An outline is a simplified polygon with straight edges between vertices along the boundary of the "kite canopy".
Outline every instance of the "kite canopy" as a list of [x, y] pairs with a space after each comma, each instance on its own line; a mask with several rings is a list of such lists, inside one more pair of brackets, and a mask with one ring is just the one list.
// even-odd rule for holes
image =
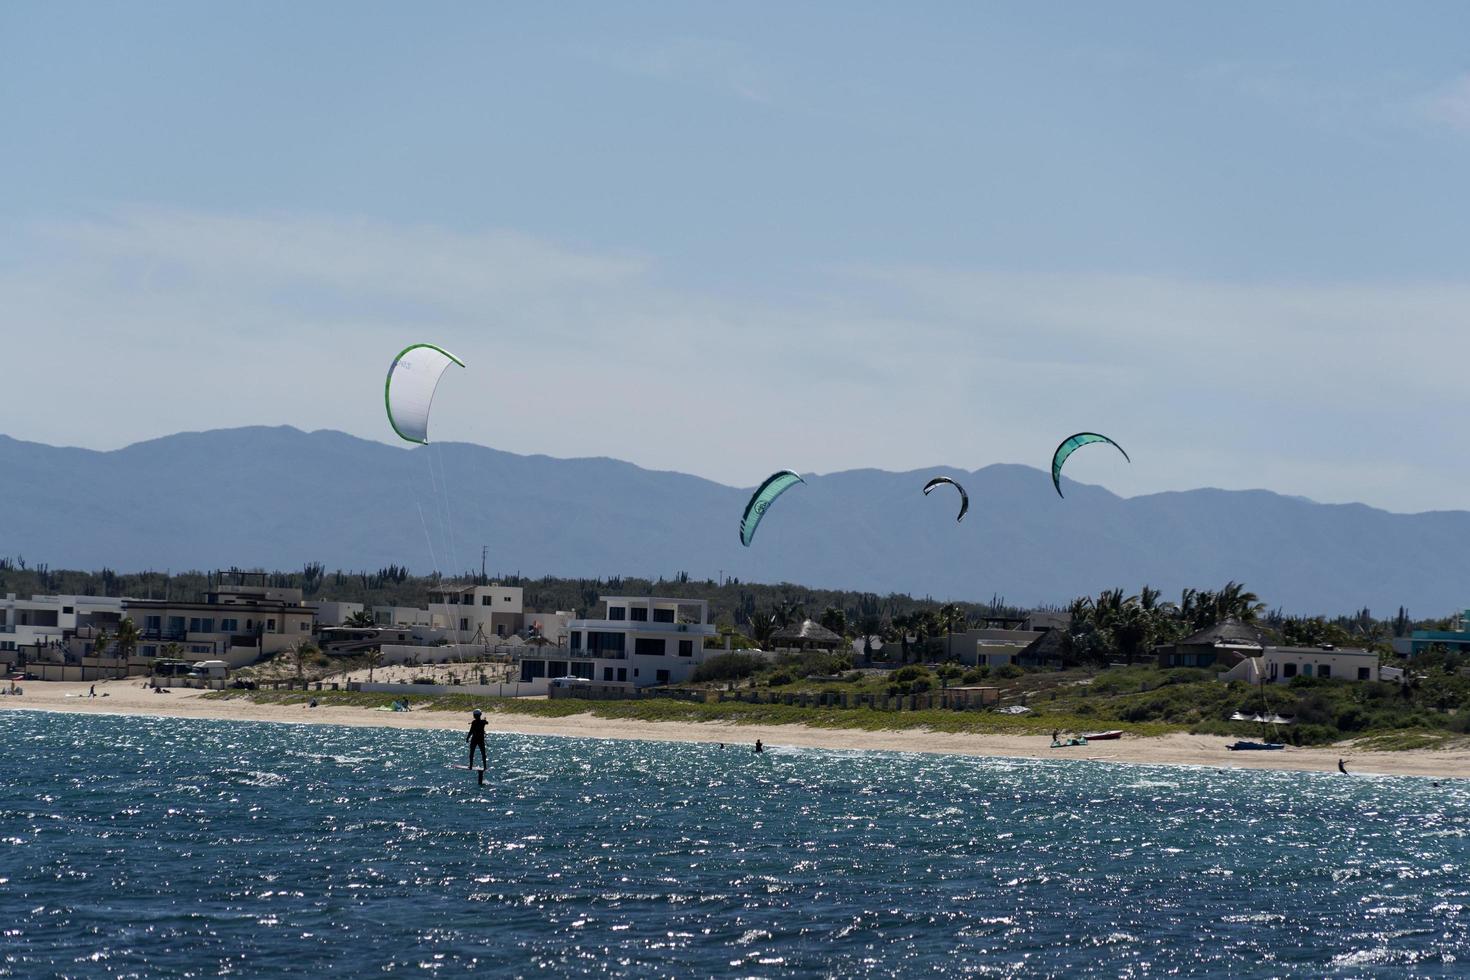
[[800, 476], [788, 469], [776, 473], [765, 480], [755, 491], [745, 508], [740, 525], [740, 538], [743, 545], [749, 547], [765, 512], [778, 497], [792, 486], [804, 482]]
[[927, 496], [932, 490], [938, 486], [947, 484], [953, 486], [959, 493], [961, 497], [961, 506], [956, 521], [961, 521], [967, 512], [969, 505], [968, 495], [962, 486], [953, 479], [946, 477], [936, 477], [927, 482], [923, 489], [923, 493]]
[[464, 368], [464, 362], [441, 348], [430, 344], [415, 344], [406, 348], [396, 356], [390, 367], [385, 385], [385, 400], [388, 419], [395, 432], [405, 441], [427, 445], [428, 423], [431, 403], [440, 378], [451, 363]]
[[1094, 443], [1106, 443], [1115, 447], [1130, 462], [1128, 455], [1118, 444], [1111, 439], [1098, 433], [1082, 432], [1070, 436], [1060, 444], [1054, 454], [1051, 467], [1053, 482], [1059, 496], [1063, 496], [1060, 486], [1060, 477], [1063, 465], [1070, 455], [1083, 446]]

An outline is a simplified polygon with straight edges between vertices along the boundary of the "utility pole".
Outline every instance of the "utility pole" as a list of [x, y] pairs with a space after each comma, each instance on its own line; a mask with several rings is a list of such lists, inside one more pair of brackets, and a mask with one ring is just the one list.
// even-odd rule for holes
[[486, 580], [486, 565], [488, 550], [488, 546], [482, 544], [482, 561], [481, 584], [484, 584]]

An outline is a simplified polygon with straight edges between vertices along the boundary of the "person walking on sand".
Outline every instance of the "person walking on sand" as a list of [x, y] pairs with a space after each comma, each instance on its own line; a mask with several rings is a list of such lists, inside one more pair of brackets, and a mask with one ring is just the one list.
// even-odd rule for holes
[[96, 698], [95, 684], [92, 684], [89, 689], [89, 697]]
[[478, 746], [482, 763], [482, 768], [488, 768], [485, 737], [487, 722], [483, 719], [481, 709], [473, 709], [472, 717], [466, 739], [469, 744], [469, 768], [474, 768], [475, 751]]

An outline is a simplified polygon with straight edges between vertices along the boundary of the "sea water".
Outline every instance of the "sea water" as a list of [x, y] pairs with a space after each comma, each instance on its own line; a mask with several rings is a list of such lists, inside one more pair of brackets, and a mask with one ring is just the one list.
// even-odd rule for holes
[[485, 785], [461, 769], [466, 744], [458, 733], [0, 711], [0, 975], [20, 977], [254, 976], [291, 973], [426, 975], [844, 976], [961, 973], [1008, 976], [1430, 976], [1470, 971], [1470, 785], [1415, 779], [810, 750], [751, 752], [749, 747], [495, 735]]

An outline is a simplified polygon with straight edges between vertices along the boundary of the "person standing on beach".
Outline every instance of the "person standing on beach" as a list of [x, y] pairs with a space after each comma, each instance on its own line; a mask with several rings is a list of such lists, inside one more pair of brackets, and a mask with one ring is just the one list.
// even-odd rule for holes
[[482, 712], [478, 708], [473, 710], [472, 717], [466, 739], [469, 744], [469, 768], [474, 768], [475, 751], [478, 746], [482, 763], [482, 768], [488, 768], [485, 735], [487, 723], [482, 717]]

